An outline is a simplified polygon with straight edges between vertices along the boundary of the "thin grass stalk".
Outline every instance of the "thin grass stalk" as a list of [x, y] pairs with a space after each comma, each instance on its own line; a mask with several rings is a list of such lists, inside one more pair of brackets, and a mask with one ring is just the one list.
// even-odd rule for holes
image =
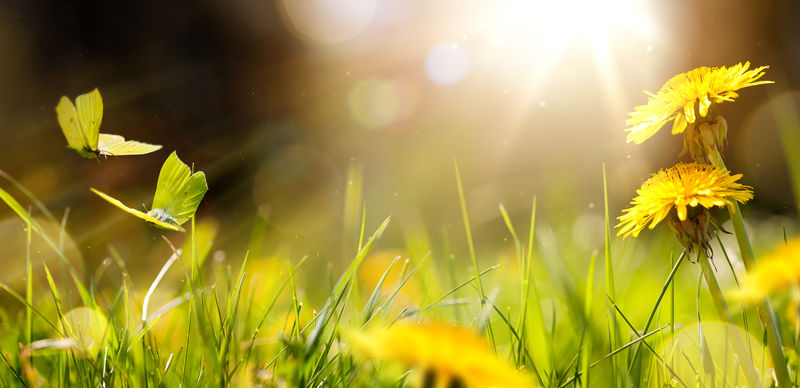
[[[526, 293], [530, 293], [530, 295], [526, 295], [525, 302], [531, 301], [534, 315], [532, 321], [535, 325], [536, 330], [534, 334], [536, 336], [535, 340], [544, 355], [541, 359], [543, 370], [549, 371], [554, 363], [552, 359], [551, 342], [547, 334], [540, 294], [534, 278], [534, 274], [532, 269], [533, 259], [533, 251], [535, 232], [537, 204], [537, 197], [533, 195], [532, 200], [528, 241], [525, 260], [526, 266], [523, 281]], [[529, 346], [526, 342], [525, 346]]]
[[[686, 384], [681, 379], [679, 375], [669, 366], [675, 364], [674, 361], [668, 364], [664, 358], [650, 345], [645, 341], [640, 342], [651, 352], [652, 356], [659, 360], [659, 361], [675, 380], [683, 386], [688, 388]], [[636, 337], [640, 337], [640, 333], [622, 311], [619, 306], [611, 301], [609, 301], [617, 314], [619, 314], [623, 322], [625, 322], [629, 329]], [[663, 325], [666, 327], [670, 325]]]
[[[632, 346], [644, 341], [647, 338], [661, 331], [669, 326], [666, 324], [635, 338], [597, 360], [591, 363], [588, 367], [589, 370], [607, 359], [613, 357]], [[551, 386], [556, 386], [562, 388], [564, 388], [574, 381], [576, 378], [581, 376], [586, 371], [580, 371], [562, 381], [558, 381], [557, 384], [551, 384]], [[570, 366], [575, 363], [577, 359], [574, 359], [570, 362]]]
[[[441, 302], [475, 280], [475, 277], [471, 277], [452, 288], [452, 289], [428, 304], [415, 309], [404, 309], [397, 317], [390, 321], [390, 325], [399, 320], [431, 309], [436, 306]], [[480, 277], [498, 268], [501, 265], [497, 264], [484, 270], [480, 273]]]
[[527, 298], [528, 297], [526, 279], [527, 281], [527, 270], [525, 256], [523, 251], [523, 247], [507, 212], [502, 202], [499, 206], [500, 212], [508, 230], [512, 237], [515, 247], [515, 252], [519, 261], [519, 269], [522, 276], [520, 299], [520, 314], [518, 318], [517, 327], [518, 338], [517, 345], [517, 353], [513, 352], [513, 345], [512, 352], [518, 366], [524, 362], [523, 353], [526, 331], [526, 320]]
[[[775, 312], [768, 299], [756, 303], [756, 309], [760, 319], [767, 333], [767, 344], [774, 368], [779, 387], [788, 387], [792, 384], [787, 367], [787, 363], [782, 350], [782, 341], [775, 316]], [[730, 201], [728, 208], [729, 213], [738, 245], [741, 253], [741, 257], [746, 269], [750, 271], [755, 264], [755, 260], [753, 252], [740, 209], [736, 201]], [[727, 169], [718, 148], [714, 148], [709, 155], [709, 159], [716, 168]]]
[[[670, 283], [670, 338], [675, 338], [675, 290], [674, 283]], [[674, 266], [675, 262], [674, 252], [670, 252], [670, 257], [671, 265]], [[672, 365], [675, 365], [674, 358], [672, 356]]]
[[190, 352], [189, 350], [191, 342], [191, 335], [193, 312], [196, 307], [195, 294], [196, 288], [194, 284], [195, 278], [195, 271], [197, 256], [197, 249], [195, 237], [196, 233], [196, 228], [195, 217], [191, 216], [191, 251], [190, 255], [191, 259], [190, 268], [189, 283], [190, 291], [188, 307], [187, 326], [186, 334], [185, 351], [181, 381], [182, 382], [186, 381], [186, 373], [188, 364], [188, 360]]
[[[702, 248], [698, 248], [698, 261], [713, 301], [721, 318], [729, 324], [737, 326], [730, 314], [721, 290], [709, 262], [710, 260], [706, 255]], [[737, 356], [748, 383], [749, 387], [762, 387], [761, 383], [757, 374], [751, 358], [742, 340], [737, 333], [734, 333], [731, 339], [731, 344]]]
[[[45, 271], [47, 281], [56, 310], [58, 321], [61, 323], [62, 329], [67, 330], [64, 326], [64, 322], [63, 309], [61, 303], [61, 298], [47, 264], [43, 263], [43, 267]], [[66, 363], [67, 361], [65, 353], [60, 353], [58, 357], [58, 386], [65, 386], [64, 376], [64, 372], [66, 369]]]
[[[611, 235], [610, 215], [608, 203], [607, 170], [604, 162], [602, 166], [603, 186], [604, 212], [604, 231], [605, 239], [604, 243], [605, 263], [605, 277], [606, 293], [607, 297], [606, 301], [609, 312], [609, 350], [613, 350], [620, 341], [621, 334], [616, 315], [612, 306], [608, 302], [616, 303], [616, 295], [614, 275], [613, 260], [611, 249]], [[611, 358], [611, 378], [614, 384], [618, 385], [617, 366], [617, 359]]]
[[6, 191], [0, 188], [0, 199], [4, 202], [40, 236], [53, 250], [66, 265], [74, 282], [78, 292], [84, 304], [89, 307], [94, 307], [95, 303], [85, 286], [81, 280], [81, 276], [71, 264], [64, 254], [62, 250], [58, 248], [57, 244], [47, 235], [41, 226], [22, 206], [19, 202]]
[[459, 197], [467, 242], [469, 252], [469, 256], [475, 272], [476, 280], [480, 297], [481, 307], [485, 304], [486, 297], [482, 281], [479, 274], [479, 269], [475, 252], [474, 246], [466, 203], [463, 187], [457, 162], [454, 161], [456, 180]]
[[[465, 196], [457, 161], [454, 159], [454, 166], [457, 186], [464, 225], [469, 254], [474, 270], [479, 293], [481, 310], [486, 309], [486, 296], [481, 278], [473, 241], [467, 208]], [[486, 330], [492, 349], [496, 349], [494, 338], [490, 321], [487, 320]]]
[[26, 331], [25, 333], [26, 345], [32, 343], [33, 323], [33, 314], [32, 310], [33, 300], [33, 285], [32, 287], [33, 280], [31, 256], [32, 234], [32, 225], [28, 222], [26, 225], [26, 234], [27, 238], [26, 243], [26, 301], [28, 304], [26, 307]]
[[[659, 308], [662, 300], [668, 288], [672, 282], [677, 271], [687, 254], [685, 249], [678, 258], [660, 291], [646, 322], [642, 332], [647, 332], [654, 319], [655, 315]], [[639, 373], [640, 360], [639, 357], [641, 346], [637, 346], [634, 350], [631, 360], [627, 369], [628, 376]], [[634, 376], [633, 380], [638, 382], [638, 377]]]
[[[703, 372], [702, 374], [696, 371], [696, 378], [702, 382], [702, 377], [707, 377], [713, 387], [716, 378], [714, 362], [709, 350], [709, 346], [705, 338], [700, 311], [700, 304], [702, 284], [704, 276], [706, 273], [704, 269], [698, 276], [696, 291], [696, 312], [698, 336], [697, 343], [700, 360], [700, 364], [697, 368]], [[736, 337], [733, 342], [735, 348], [736, 339], [738, 339], [738, 335], [734, 334]], [[745, 368], [745, 373], [747, 376], [747, 371]], [[718, 302], [715, 298], [714, 302]], [[748, 381], [750, 380], [748, 375]], [[722, 386], [724, 386], [724, 380]], [[712, 291], [712, 296], [714, 295]]]
[[586, 283], [586, 288], [584, 292], [584, 321], [581, 345], [581, 360], [580, 364], [581, 368], [584, 372], [581, 382], [581, 387], [585, 388], [589, 387], [589, 382], [590, 374], [588, 365], [591, 354], [593, 338], [591, 334], [591, 321], [593, 294], [593, 288], [594, 272], [597, 256], [596, 251], [591, 258], [588, 271]]
[[229, 372], [229, 361], [231, 349], [231, 344], [234, 337], [234, 332], [238, 315], [242, 285], [244, 281], [245, 274], [245, 270], [249, 256], [249, 251], [247, 251], [239, 271], [236, 282], [233, 289], [229, 290], [228, 299], [226, 305], [225, 318], [221, 324], [221, 329], [224, 333], [218, 352], [218, 363], [221, 367], [222, 381], [222, 385], [227, 386], [230, 382], [232, 376]]
[[[732, 263], [728, 254], [720, 238], [718, 232], [715, 237], [724, 256], [732, 275], [737, 287], [740, 287], [740, 282], [737, 276]], [[743, 304], [740, 308], [742, 317], [742, 321], [743, 327], [745, 331], [749, 331], [747, 312]], [[752, 353], [750, 342], [748, 342], [748, 350]]]

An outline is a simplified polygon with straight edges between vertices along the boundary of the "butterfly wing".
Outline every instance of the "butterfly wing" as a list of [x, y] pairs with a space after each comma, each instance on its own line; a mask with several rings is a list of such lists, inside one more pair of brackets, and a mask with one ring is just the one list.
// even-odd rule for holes
[[190, 176], [190, 168], [178, 158], [176, 152], [173, 151], [168, 157], [162, 166], [159, 175], [152, 207], [165, 210], [172, 200], [177, 197], [183, 187]]
[[80, 152], [84, 152], [89, 146], [88, 141], [84, 135], [79, 123], [78, 115], [74, 105], [66, 96], [62, 96], [56, 107], [57, 120], [68, 143], [68, 147]]
[[161, 221], [155, 218], [150, 216], [143, 212], [126, 206], [120, 201], [98, 190], [91, 188], [91, 191], [120, 209], [159, 227], [165, 229], [182, 232], [186, 231], [182, 227]]
[[178, 195], [167, 207], [165, 210], [171, 216], [180, 224], [182, 224], [191, 218], [195, 213], [208, 189], [206, 178], [204, 172], [200, 171], [191, 175], [184, 186], [182, 191]]
[[99, 134], [98, 141], [98, 150], [102, 151], [114, 146], [125, 142], [125, 138], [119, 135], [105, 134]]
[[175, 151], [166, 160], [160, 172], [152, 208], [162, 209], [180, 224], [186, 222], [195, 212], [208, 188], [204, 172], [198, 172], [191, 174], [190, 168], [178, 158]]
[[89, 149], [94, 151], [98, 149], [98, 142], [99, 130], [103, 115], [103, 102], [99, 92], [96, 88], [90, 92], [80, 95], [75, 99], [75, 104], [77, 112], [77, 116]]
[[134, 141], [126, 141], [122, 136], [107, 134], [99, 134], [98, 149], [100, 154], [113, 156], [136, 155], [151, 153], [162, 148], [162, 145], [156, 145]]

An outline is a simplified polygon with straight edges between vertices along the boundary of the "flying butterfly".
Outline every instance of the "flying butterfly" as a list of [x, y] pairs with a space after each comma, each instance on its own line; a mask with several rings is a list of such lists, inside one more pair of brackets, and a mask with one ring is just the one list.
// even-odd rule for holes
[[62, 96], [56, 108], [57, 120], [68, 143], [68, 147], [73, 149], [85, 158], [95, 159], [100, 155], [122, 156], [127, 155], [139, 155], [153, 152], [161, 148], [161, 146], [134, 141], [126, 141], [122, 136], [98, 133], [103, 115], [103, 102], [99, 92], [96, 88], [90, 92], [79, 95], [75, 100], [75, 105], [67, 96]]
[[98, 190], [91, 188], [92, 192], [119, 208], [160, 228], [183, 232], [186, 231], [180, 226], [193, 216], [208, 188], [204, 172], [199, 171], [192, 174], [190, 168], [178, 158], [177, 154], [173, 151], [164, 163], [160, 171], [151, 210], [144, 212], [128, 207], [118, 200]]

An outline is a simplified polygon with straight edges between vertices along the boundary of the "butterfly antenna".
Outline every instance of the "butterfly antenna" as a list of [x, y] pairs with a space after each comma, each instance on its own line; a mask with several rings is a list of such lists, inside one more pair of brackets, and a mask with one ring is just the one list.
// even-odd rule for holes
[[144, 203], [142, 203], [143, 209], [144, 207], [145, 212], [148, 212], [149, 211]]

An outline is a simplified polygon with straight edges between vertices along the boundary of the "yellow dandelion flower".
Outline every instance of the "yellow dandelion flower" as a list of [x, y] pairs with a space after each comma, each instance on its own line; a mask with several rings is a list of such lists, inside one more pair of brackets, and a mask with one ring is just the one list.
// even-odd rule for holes
[[782, 245], [772, 252], [756, 262], [756, 266], [744, 276], [740, 289], [729, 292], [731, 296], [744, 302], [755, 302], [774, 292], [786, 289], [800, 281], [800, 238], [796, 238]]
[[687, 208], [701, 206], [705, 208], [726, 206], [732, 200], [743, 203], [753, 198], [752, 188], [736, 182], [741, 178], [742, 174], [732, 175], [727, 171], [710, 165], [695, 163], [681, 163], [673, 167], [656, 173], [637, 190], [637, 196], [631, 201], [632, 207], [624, 210], [624, 214], [617, 218], [621, 221], [617, 226], [620, 235], [637, 237], [640, 231], [647, 226], [652, 229], [668, 215], [674, 206], [678, 219], [684, 222], [687, 218]]
[[655, 94], [645, 91], [649, 97], [647, 105], [636, 106], [627, 121], [627, 142], [641, 143], [652, 136], [668, 121], [674, 120], [672, 134], [679, 134], [698, 121], [697, 115], [704, 118], [707, 116], [712, 103], [721, 103], [725, 101], [734, 101], [738, 96], [737, 90], [752, 86], [773, 83], [773, 81], [759, 81], [768, 65], [749, 70], [750, 62], [729, 67], [700, 67], [673, 77]]
[[350, 334], [351, 343], [356, 351], [377, 360], [398, 362], [408, 367], [417, 368], [427, 375], [426, 378], [435, 377], [437, 386], [447, 386], [453, 382], [459, 382], [471, 387], [532, 387], [528, 377], [498, 358], [491, 350], [483, 339], [470, 330], [437, 323], [418, 324], [407, 322], [400, 322], [388, 328], [379, 328]]

